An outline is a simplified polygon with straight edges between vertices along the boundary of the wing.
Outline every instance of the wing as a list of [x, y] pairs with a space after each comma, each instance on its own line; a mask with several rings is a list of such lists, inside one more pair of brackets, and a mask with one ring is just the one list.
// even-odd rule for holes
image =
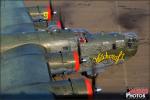
[[[1, 74], [0, 72], [1, 79], [1, 93], [6, 94], [14, 94], [16, 95], [16, 98], [21, 95], [21, 100], [25, 96], [20, 94], [23, 92], [25, 95], [27, 99], [31, 96], [27, 94], [39, 94], [34, 96], [38, 97], [41, 96], [47, 97], [48, 95], [49, 100], [53, 100], [54, 94], [58, 96], [62, 95], [70, 95], [74, 94], [81, 95], [92, 95], [92, 85], [91, 85], [89, 80], [85, 79], [72, 79], [57, 81], [52, 80], [50, 71], [47, 63], [47, 59], [46, 52], [44, 48], [38, 45], [32, 44], [26, 44], [9, 50], [1, 54]], [[8, 99], [4, 99], [6, 100], [10, 100], [7, 96]], [[32, 98], [32, 96], [30, 100], [34, 100]], [[39, 98], [36, 98], [36, 100], [39, 100]], [[17, 95], [15, 94], [19, 94], [20, 95]], [[12, 97], [13, 96], [8, 96], [10, 97]], [[40, 95], [43, 94], [45, 95]]]
[[21, 0], [1, 0], [1, 34], [11, 34], [16, 33], [29, 32], [33, 32], [35, 31], [33, 23], [31, 19], [31, 18], [27, 12], [27, 10], [24, 5], [24, 2]]
[[14, 90], [17, 86], [18, 88], [24, 86], [29, 85], [46, 82], [49, 82], [50, 80], [47, 64], [45, 59], [44, 54], [45, 50], [40, 46], [38, 45], [28, 44], [9, 50], [1, 55], [1, 88], [2, 92], [7, 90], [10, 89]]

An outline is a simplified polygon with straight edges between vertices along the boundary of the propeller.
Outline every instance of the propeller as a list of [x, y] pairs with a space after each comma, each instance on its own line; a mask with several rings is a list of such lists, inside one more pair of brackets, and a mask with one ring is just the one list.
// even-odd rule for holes
[[86, 77], [91, 79], [92, 83], [92, 89], [94, 94], [93, 95], [97, 94], [97, 93], [101, 92], [102, 89], [98, 87], [97, 88], [96, 79], [98, 75], [97, 71], [96, 73], [96, 68], [95, 67], [96, 65], [93, 61], [92, 66], [92, 72], [93, 73], [89, 74], [86, 72], [82, 72], [81, 75], [86, 76]]
[[96, 81], [96, 77], [97, 79], [98, 73], [96, 71], [95, 65], [96, 66], [95, 62], [92, 62], [92, 73], [91, 77], [92, 83], [92, 88], [95, 94], [96, 93], [101, 91], [101, 89], [99, 88], [97, 88]]
[[[86, 76], [86, 77], [91, 79], [92, 83], [92, 88], [94, 95], [100, 92], [101, 92], [102, 89], [98, 87], [97, 88], [96, 79], [98, 75], [98, 73], [96, 71], [96, 63], [92, 61], [90, 62], [92, 62], [92, 66], [90, 67], [92, 67], [90, 75], [88, 72], [82, 72], [81, 75]], [[82, 62], [83, 62], [83, 61], [82, 60]]]
[[53, 13], [52, 0], [49, 0], [48, 11], [48, 21], [50, 21], [52, 19]]
[[51, 16], [53, 13], [53, 6], [52, 8], [53, 4], [52, 6], [52, 0], [49, 0], [49, 6], [51, 10]]
[[62, 29], [65, 29], [65, 26], [63, 21], [61, 12], [61, 8], [60, 7], [58, 13], [59, 11], [59, 19], [61, 26]]
[[52, 0], [49, 0], [48, 14], [48, 21], [52, 20], [51, 19], [57, 22], [56, 23], [56, 24], [59, 29], [64, 29], [65, 28], [62, 17], [61, 11], [60, 7], [57, 11], [54, 11], [52, 3], [53, 3]]

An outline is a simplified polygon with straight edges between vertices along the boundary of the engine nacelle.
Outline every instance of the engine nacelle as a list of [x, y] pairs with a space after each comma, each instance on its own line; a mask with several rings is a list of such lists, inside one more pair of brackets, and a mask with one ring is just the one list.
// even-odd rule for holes
[[50, 87], [50, 89], [49, 87], [50, 92], [54, 93], [56, 96], [57, 98], [57, 95], [59, 99], [59, 96], [65, 96], [63, 95], [70, 96], [74, 95], [79, 96], [85, 96], [89, 98], [89, 99], [92, 98], [93, 94], [92, 86], [91, 82], [87, 79], [86, 79], [80, 78], [82, 79], [73, 79], [58, 81], [53, 82]]
[[70, 52], [64, 52], [50, 53], [47, 55], [48, 65], [49, 63], [49, 69], [50, 71], [54, 70], [58, 71], [56, 70], [61, 70], [65, 71], [69, 70], [78, 71], [79, 69], [79, 64], [80, 66], [79, 62], [80, 64], [79, 60], [79, 56], [77, 51], [72, 51]]

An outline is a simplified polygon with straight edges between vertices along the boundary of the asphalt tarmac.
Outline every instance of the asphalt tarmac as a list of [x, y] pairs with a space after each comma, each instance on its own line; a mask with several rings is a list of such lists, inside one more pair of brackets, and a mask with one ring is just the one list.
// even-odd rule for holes
[[[61, 7], [64, 23], [66, 27], [77, 28], [83, 28], [87, 29], [91, 32], [102, 32], [100, 31], [109, 32], [127, 32], [131, 31], [137, 33], [139, 37], [139, 46], [136, 55], [123, 64], [121, 65], [115, 65], [110, 67], [104, 72], [98, 76], [97, 81], [97, 85], [101, 87], [104, 90], [101, 92], [110, 93], [121, 93], [125, 92], [127, 88], [150, 88], [150, 51], [150, 27], [150, 1], [142, 0], [136, 0], [132, 1], [128, 0], [122, 0], [118, 1], [108, 0], [105, 1], [101, 0], [92, 0], [94, 1], [86, 0], [54, 0], [54, 3], [56, 7]], [[25, 2], [27, 6], [42, 5], [47, 5], [49, 1], [45, 1], [37, 0], [36, 1], [26, 0], [26, 2]]]

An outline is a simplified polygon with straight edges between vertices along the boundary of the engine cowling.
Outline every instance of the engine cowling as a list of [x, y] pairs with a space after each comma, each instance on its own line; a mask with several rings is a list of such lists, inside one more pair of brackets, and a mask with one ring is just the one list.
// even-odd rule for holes
[[57, 96], [56, 97], [60, 98], [58, 97], [61, 96], [59, 97], [63, 96], [67, 96], [65, 97], [70, 96], [75, 96], [73, 95], [78, 96], [84, 96], [90, 100], [92, 99], [93, 93], [91, 82], [87, 79], [86, 79], [80, 78], [82, 79], [73, 79], [58, 81], [53, 82], [51, 85], [49, 90], [51, 90], [49, 91], [53, 93]]
[[50, 71], [55, 70], [59, 70], [57, 69], [65, 71], [70, 70], [78, 72], [76, 71], [78, 71], [80, 66], [78, 65], [80, 65], [79, 62], [80, 64], [78, 52], [76, 51], [72, 51], [70, 52], [64, 52], [50, 53], [47, 55], [48, 65], [49, 63], [49, 69]]

